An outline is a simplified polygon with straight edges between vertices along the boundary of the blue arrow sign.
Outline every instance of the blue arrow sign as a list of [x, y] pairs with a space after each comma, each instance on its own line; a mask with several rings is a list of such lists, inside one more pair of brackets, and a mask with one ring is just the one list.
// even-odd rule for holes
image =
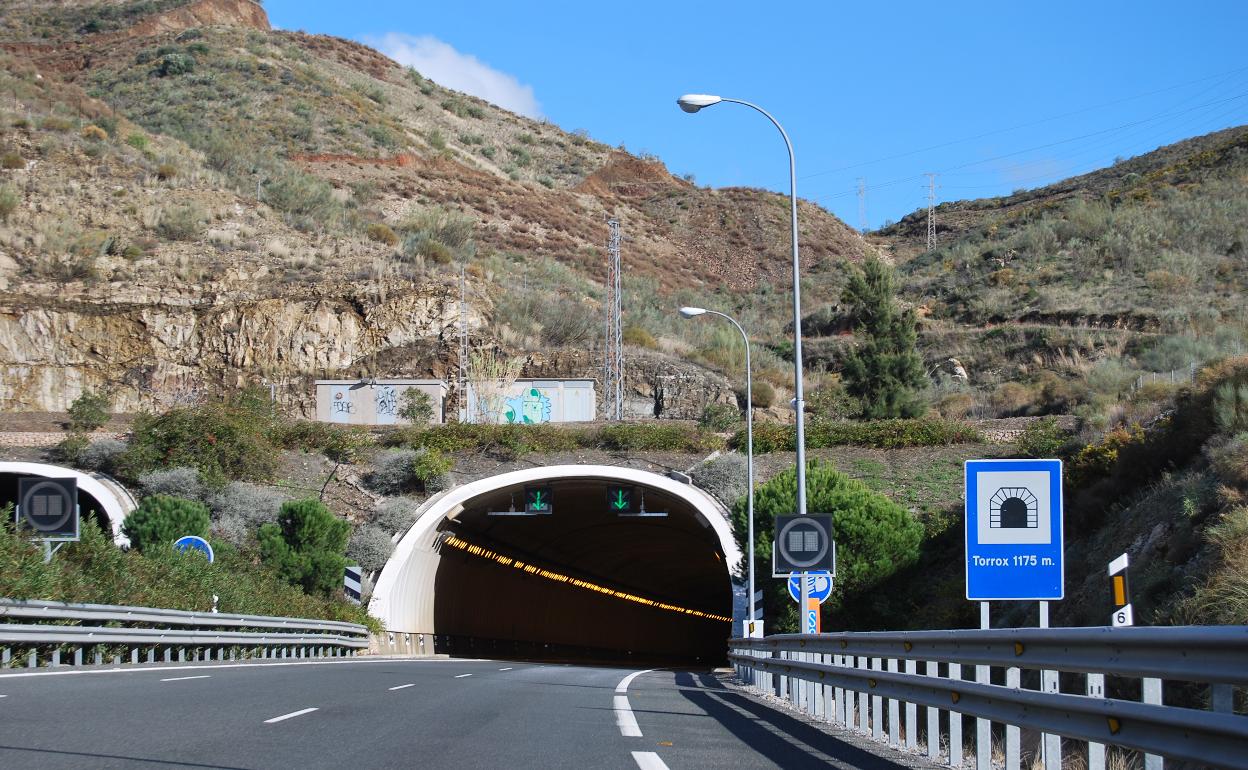
[[[809, 584], [809, 596], [821, 603], [825, 602], [832, 592], [833, 584], [831, 573], [826, 571], [812, 571], [806, 573]], [[795, 602], [801, 602], [801, 594], [800, 573], [793, 573], [788, 580], [788, 591]]]
[[173, 547], [180, 552], [185, 552], [188, 550], [196, 550], [202, 552], [206, 557], [209, 563], [214, 562], [214, 554], [211, 545], [203, 538], [197, 536], [189, 535], [178, 539], [173, 543]]

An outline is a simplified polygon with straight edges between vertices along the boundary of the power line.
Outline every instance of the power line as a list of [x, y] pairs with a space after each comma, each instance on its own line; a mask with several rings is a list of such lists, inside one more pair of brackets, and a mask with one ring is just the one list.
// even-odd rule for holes
[[1103, 103], [1013, 126], [998, 129], [921, 148], [805, 175], [799, 178], [804, 180], [914, 155], [932, 150], [972, 141], [1077, 115], [1177, 89], [1216, 78], [1225, 78], [1222, 82], [1239, 73], [1248, 71], [1248, 66], [1215, 74], [1148, 92]]

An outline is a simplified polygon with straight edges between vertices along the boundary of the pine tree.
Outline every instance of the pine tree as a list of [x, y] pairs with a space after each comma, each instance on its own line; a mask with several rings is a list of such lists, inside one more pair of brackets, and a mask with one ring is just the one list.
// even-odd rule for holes
[[343, 575], [347, 560], [344, 555], [350, 533], [350, 523], [337, 517], [319, 500], [310, 499], [288, 502], [282, 505], [277, 522], [263, 525], [258, 533], [262, 560], [274, 566], [280, 576], [293, 584], [300, 585], [309, 594], [331, 595], [342, 588]]
[[210, 526], [210, 513], [202, 503], [171, 496], [157, 494], [144, 498], [137, 509], [126, 517], [122, 530], [130, 540], [132, 546], [141, 552], [156, 547], [170, 547], [176, 539], [190, 535], [206, 537]]
[[878, 259], [870, 258], [852, 275], [841, 300], [851, 308], [858, 344], [847, 354], [843, 373], [847, 391], [861, 402], [863, 417], [876, 419], [920, 416], [927, 410], [922, 394], [926, 379], [922, 361], [916, 349], [915, 317], [913, 310], [899, 308], [896, 302], [894, 272]]

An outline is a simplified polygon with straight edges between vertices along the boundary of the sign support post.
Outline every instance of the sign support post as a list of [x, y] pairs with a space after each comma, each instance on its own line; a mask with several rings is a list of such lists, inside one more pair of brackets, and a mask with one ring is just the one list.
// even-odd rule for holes
[[[977, 770], [992, 770], [990, 721], [983, 718], [976, 718], [976, 764]], [[980, 601], [980, 628], [986, 630], [990, 628], [990, 606], [988, 601]], [[983, 684], [990, 684], [990, 668], [985, 665], [976, 665], [976, 682]]]

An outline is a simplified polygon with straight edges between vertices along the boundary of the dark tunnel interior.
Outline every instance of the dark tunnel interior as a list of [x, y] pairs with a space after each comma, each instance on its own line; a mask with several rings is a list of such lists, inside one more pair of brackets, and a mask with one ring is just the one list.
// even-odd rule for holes
[[523, 486], [503, 489], [475, 498], [444, 524], [434, 612], [439, 651], [480, 656], [646, 662], [712, 665], [724, 662], [732, 615], [732, 589], [724, 553], [713, 527], [689, 503], [655, 489], [633, 486], [635, 496], [643, 494], [646, 511], [668, 513], [665, 517], [624, 517], [610, 511], [606, 489], [619, 483], [596, 479], [551, 482], [554, 503], [551, 515], [491, 516], [492, 511], [524, 510]]

